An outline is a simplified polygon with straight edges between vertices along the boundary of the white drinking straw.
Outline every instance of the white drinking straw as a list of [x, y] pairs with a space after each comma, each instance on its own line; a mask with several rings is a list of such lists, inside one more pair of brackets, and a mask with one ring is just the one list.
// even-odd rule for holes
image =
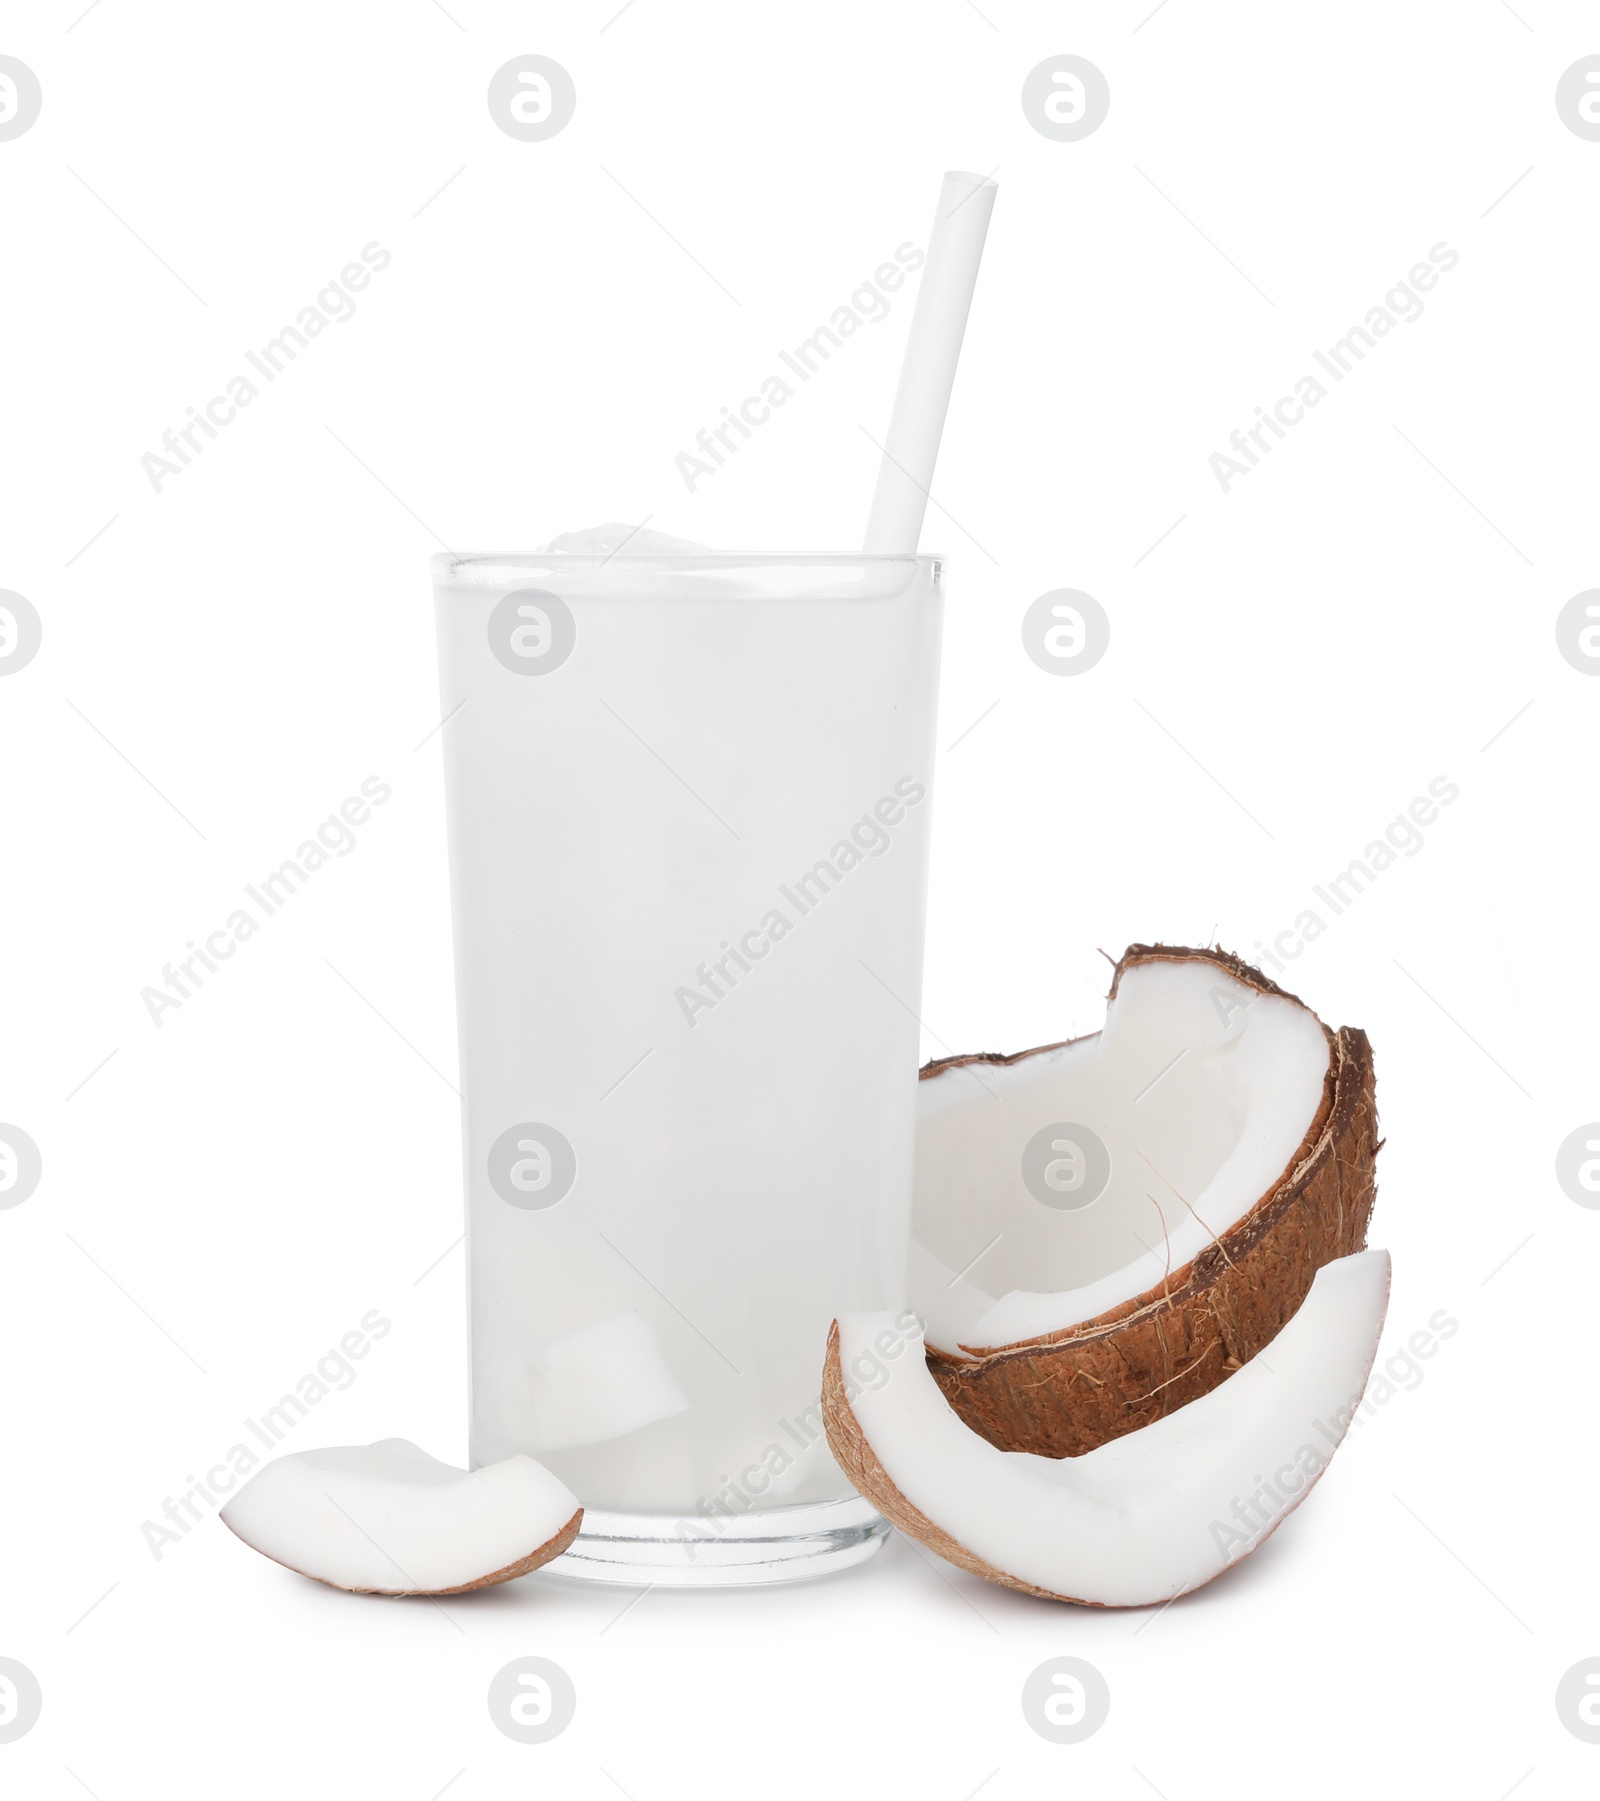
[[864, 542], [864, 554], [913, 554], [917, 550], [939, 445], [997, 184], [985, 177], [953, 170], [944, 176]]

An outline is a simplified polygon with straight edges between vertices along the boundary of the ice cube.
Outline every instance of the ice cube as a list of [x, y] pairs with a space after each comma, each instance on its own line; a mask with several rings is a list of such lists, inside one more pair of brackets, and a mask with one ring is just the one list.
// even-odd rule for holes
[[529, 1361], [528, 1409], [521, 1434], [532, 1448], [543, 1452], [601, 1443], [689, 1410], [689, 1403], [666, 1363], [650, 1325], [637, 1311], [630, 1310], [575, 1328], [546, 1343]]

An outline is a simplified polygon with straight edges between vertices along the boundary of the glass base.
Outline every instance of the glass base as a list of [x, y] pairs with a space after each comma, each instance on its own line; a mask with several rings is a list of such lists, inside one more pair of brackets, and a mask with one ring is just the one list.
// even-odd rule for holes
[[889, 1532], [888, 1522], [863, 1498], [850, 1499], [777, 1509], [730, 1520], [585, 1510], [581, 1531], [569, 1550], [543, 1568], [541, 1574], [627, 1586], [656, 1585], [688, 1588], [761, 1585], [809, 1580], [852, 1567], [875, 1555]]

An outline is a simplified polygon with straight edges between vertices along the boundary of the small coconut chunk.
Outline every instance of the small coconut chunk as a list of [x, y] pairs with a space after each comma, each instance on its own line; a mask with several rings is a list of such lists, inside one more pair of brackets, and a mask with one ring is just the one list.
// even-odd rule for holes
[[408, 1441], [394, 1437], [365, 1446], [335, 1447], [286, 1455], [265, 1466], [222, 1511], [222, 1519], [236, 1535], [264, 1555], [308, 1577], [348, 1591], [389, 1595], [451, 1594], [498, 1584], [536, 1569], [567, 1549], [578, 1531], [583, 1509], [563, 1483], [536, 1461], [521, 1454], [470, 1472], [439, 1462]]
[[824, 1414], [830, 1448], [853, 1482], [895, 1525], [953, 1563], [995, 1582], [1040, 1596], [1112, 1607], [1161, 1603], [1206, 1583], [1256, 1548], [1301, 1501], [1329, 1462], [1365, 1389], [1385, 1317], [1390, 1273], [1388, 1253], [1373, 1249], [1322, 1266], [1298, 1312], [1272, 1342], [1269, 1351], [1175, 1413], [1078, 1457], [1056, 1459], [999, 1450], [969, 1429], [945, 1401], [913, 1336], [891, 1363], [874, 1350], [881, 1333], [898, 1337], [892, 1314], [851, 1314], [835, 1323], [824, 1372]]

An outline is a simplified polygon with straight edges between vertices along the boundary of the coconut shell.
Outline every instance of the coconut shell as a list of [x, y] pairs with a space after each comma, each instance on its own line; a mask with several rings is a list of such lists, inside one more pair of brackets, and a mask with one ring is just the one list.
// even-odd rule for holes
[[[1207, 1393], [1266, 1346], [1299, 1309], [1320, 1266], [1363, 1249], [1375, 1192], [1375, 1160], [1380, 1144], [1372, 1054], [1366, 1035], [1356, 1028], [1324, 1028], [1331, 1052], [1322, 1105], [1282, 1179], [1230, 1229], [1156, 1287], [1094, 1319], [1042, 1337], [960, 1359], [930, 1348], [927, 1363], [949, 1404], [970, 1428], [999, 1449], [1059, 1457], [1079, 1455], [1146, 1425]], [[1258, 970], [1220, 949], [1133, 945], [1115, 967], [1110, 993], [1114, 996], [1123, 972], [1145, 961], [1198, 959], [1251, 988], [1299, 1002]], [[963, 1063], [1016, 1063], [1039, 1050], [1008, 1056], [957, 1057], [932, 1062], [921, 1071], [924, 1080]]]

